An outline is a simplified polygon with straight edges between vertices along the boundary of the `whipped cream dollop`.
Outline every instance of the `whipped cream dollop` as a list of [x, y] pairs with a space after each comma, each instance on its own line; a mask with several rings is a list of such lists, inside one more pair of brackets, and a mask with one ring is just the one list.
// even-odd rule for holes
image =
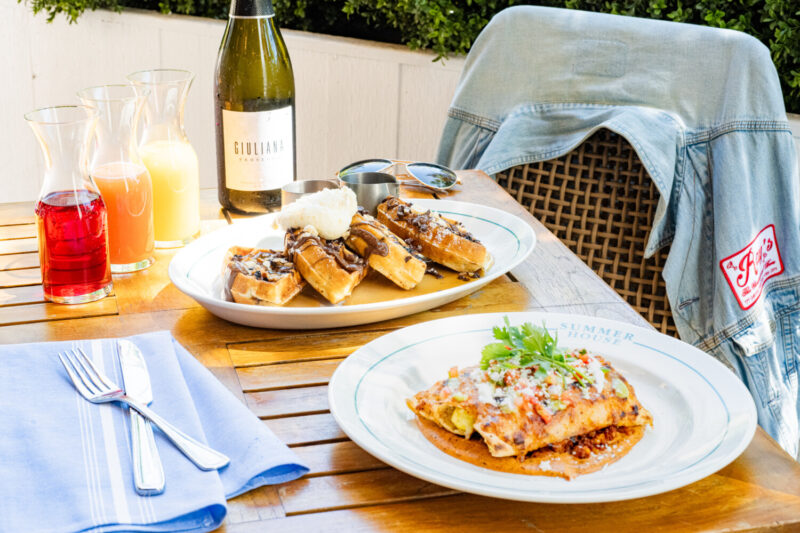
[[355, 193], [348, 188], [339, 188], [337, 189], [326, 189], [302, 197], [293, 203], [283, 207], [277, 218], [277, 222], [282, 229], [303, 228], [309, 226], [314, 227], [320, 237], [327, 240], [332, 240], [342, 237], [348, 232], [352, 218], [357, 210], [357, 199]]

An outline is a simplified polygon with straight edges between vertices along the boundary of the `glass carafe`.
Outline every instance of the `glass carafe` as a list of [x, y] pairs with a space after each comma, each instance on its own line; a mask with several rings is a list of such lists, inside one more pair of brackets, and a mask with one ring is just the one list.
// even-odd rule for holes
[[183, 123], [183, 115], [186, 98], [194, 76], [191, 72], [181, 70], [158, 69], [131, 73], [127, 79], [140, 91], [147, 92], [143, 115], [144, 128], [140, 139], [139, 152], [152, 178], [154, 194], [154, 214], [156, 247], [163, 248], [182, 246], [194, 238], [200, 230], [199, 203], [199, 172], [197, 155], [186, 136]]
[[59, 303], [76, 304], [97, 300], [111, 293], [112, 286], [108, 248], [106, 207], [87, 170], [86, 149], [96, 121], [94, 109], [84, 106], [62, 106], [39, 109], [24, 115], [41, 145], [45, 161], [44, 180], [35, 211], [36, 215], [40, 262], [45, 299]]
[[94, 150], [88, 169], [102, 196], [108, 212], [109, 246], [112, 273], [121, 273], [141, 270], [150, 266], [154, 260], [153, 189], [150, 176], [138, 153], [136, 135], [136, 127], [144, 99], [129, 85], [107, 85], [84, 89], [77, 94], [83, 103], [96, 109], [98, 114]]

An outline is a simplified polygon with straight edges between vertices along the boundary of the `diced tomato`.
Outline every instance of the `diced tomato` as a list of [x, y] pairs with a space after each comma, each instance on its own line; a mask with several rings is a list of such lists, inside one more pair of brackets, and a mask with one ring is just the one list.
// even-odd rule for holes
[[581, 354], [579, 354], [578, 357], [583, 363], [588, 365], [590, 360], [590, 357], [585, 353]]
[[454, 366], [450, 368], [448, 372], [448, 377], [453, 378], [459, 377], [458, 376], [458, 367], [456, 366]]
[[537, 401], [532, 404], [535, 410], [546, 424], [552, 420], [552, 415], [542, 404]]
[[507, 370], [504, 375], [504, 382], [508, 387], [519, 380], [520, 371], [516, 369]]
[[569, 406], [573, 405], [573, 398], [571, 394], [568, 394], [569, 391], [564, 391], [560, 396], [560, 401], [566, 405]]
[[505, 348], [506, 349], [509, 351], [513, 350], [512, 349], [510, 346], [506, 345]]
[[535, 411], [544, 422], [545, 424], [549, 423], [552, 419], [553, 415], [549, 411], [540, 401], [540, 399], [532, 396], [525, 396], [525, 402], [529, 403], [534, 411]]
[[527, 395], [525, 396], [524, 397], [524, 402], [530, 406], [530, 408], [536, 411], [536, 406], [539, 402], [539, 401], [536, 397], [528, 395]]

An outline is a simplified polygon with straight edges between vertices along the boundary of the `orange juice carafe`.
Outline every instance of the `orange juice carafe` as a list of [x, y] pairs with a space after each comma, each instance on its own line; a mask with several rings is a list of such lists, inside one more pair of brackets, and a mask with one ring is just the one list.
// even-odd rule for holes
[[84, 89], [77, 94], [84, 104], [96, 108], [98, 115], [94, 151], [89, 167], [90, 173], [100, 192], [108, 212], [108, 231], [111, 271], [115, 273], [131, 272], [149, 267], [154, 260], [153, 189], [150, 176], [138, 153], [136, 138], [136, 127], [144, 100], [130, 85], [107, 85]]
[[146, 95], [143, 115], [144, 127], [139, 147], [139, 153], [152, 178], [154, 195], [154, 219], [156, 248], [169, 248], [185, 245], [198, 234], [200, 228], [199, 205], [199, 172], [197, 155], [186, 136], [183, 124], [183, 111], [187, 94], [194, 74], [181, 70], [158, 69], [138, 72], [129, 75], [128, 79], [141, 94]]

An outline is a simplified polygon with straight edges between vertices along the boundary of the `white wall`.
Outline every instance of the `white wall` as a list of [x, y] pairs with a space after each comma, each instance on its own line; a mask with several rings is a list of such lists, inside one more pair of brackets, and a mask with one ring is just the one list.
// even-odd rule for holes
[[[38, 107], [78, 102], [74, 93], [87, 86], [124, 82], [125, 74], [142, 69], [165, 67], [189, 69], [197, 75], [186, 108], [186, 129], [201, 161], [201, 187], [216, 187], [216, 174], [213, 111], [213, 74], [218, 47], [224, 30], [224, 21], [129, 10], [120, 15], [106, 11], [86, 12], [76, 24], [67, 24], [62, 16], [49, 25], [44, 15], [33, 16], [28, 5], [5, 0], [0, 7], [0, 71], [6, 79], [0, 81], [0, 156], [5, 170], [0, 174], [0, 202], [34, 200], [41, 185], [41, 153], [33, 135], [21, 115]], [[408, 51], [407, 47], [283, 30], [296, 75], [298, 179], [329, 177], [345, 164], [368, 157], [432, 160], [464, 59], [459, 58], [437, 63], [429, 53]]]

